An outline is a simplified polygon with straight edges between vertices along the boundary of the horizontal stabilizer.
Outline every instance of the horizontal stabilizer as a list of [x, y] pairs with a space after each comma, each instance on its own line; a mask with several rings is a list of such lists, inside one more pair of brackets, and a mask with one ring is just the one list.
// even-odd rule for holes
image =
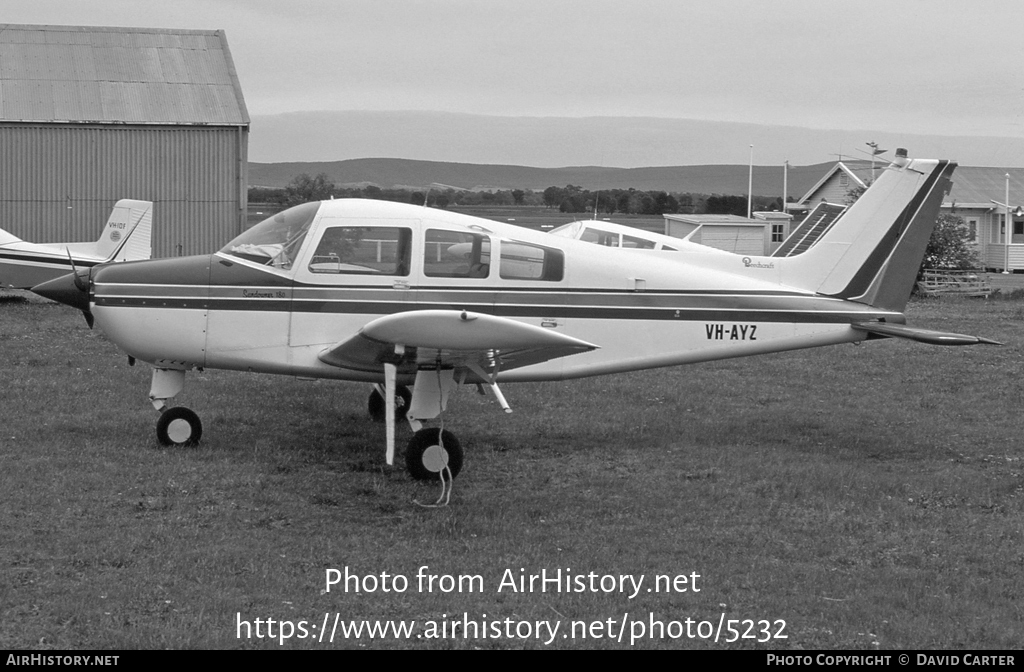
[[950, 345], [954, 346], [983, 344], [996, 345], [1002, 345], [1002, 343], [989, 339], [969, 335], [916, 328], [901, 325], [882, 323], [855, 323], [850, 325], [859, 330], [878, 336], [902, 338], [933, 345]]

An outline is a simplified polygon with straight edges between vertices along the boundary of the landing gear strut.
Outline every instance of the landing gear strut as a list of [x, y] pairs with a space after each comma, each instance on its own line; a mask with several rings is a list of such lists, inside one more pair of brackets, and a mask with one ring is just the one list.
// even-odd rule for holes
[[[379, 389], [375, 388], [370, 394], [368, 400], [368, 412], [372, 421], [378, 423], [384, 423], [386, 420], [386, 407], [383, 389]], [[407, 386], [402, 385], [396, 387], [395, 394], [395, 421], [397, 422], [406, 419], [406, 414], [410, 406], [412, 398], [412, 393]]]

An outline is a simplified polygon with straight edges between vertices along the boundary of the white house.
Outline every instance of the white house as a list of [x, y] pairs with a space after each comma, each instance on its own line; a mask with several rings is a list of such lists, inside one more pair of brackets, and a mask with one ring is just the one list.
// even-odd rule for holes
[[[983, 268], [994, 270], [1024, 270], [1024, 168], [1004, 168], [959, 166], [953, 174], [953, 187], [942, 204], [942, 212], [954, 214], [962, 218], [976, 246]], [[1010, 217], [1009, 235], [1007, 235], [1006, 216], [1008, 209]], [[1009, 190], [1009, 202], [1007, 203], [1007, 186]]]
[[[982, 267], [991, 270], [1024, 270], [1024, 168], [1009, 168], [958, 166], [954, 172], [952, 189], [944, 199], [941, 212], [954, 214], [962, 218], [976, 247]], [[839, 161], [797, 202], [786, 206], [793, 213], [805, 213], [823, 201], [843, 205], [850, 203], [850, 191], [866, 187], [872, 182], [871, 161]], [[1007, 185], [1009, 189], [1010, 235], [1006, 234], [1006, 199]], [[883, 161], [875, 164], [875, 174], [883, 168]]]

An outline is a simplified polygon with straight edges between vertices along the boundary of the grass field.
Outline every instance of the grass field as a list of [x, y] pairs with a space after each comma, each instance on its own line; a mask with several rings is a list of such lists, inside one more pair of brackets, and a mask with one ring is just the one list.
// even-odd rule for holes
[[[561, 383], [507, 385], [505, 393], [516, 412], [506, 416], [488, 399], [461, 390], [445, 419], [467, 449], [466, 465], [447, 508], [422, 508], [439, 494], [438, 485], [413, 482], [400, 467], [383, 467], [383, 428], [365, 419], [365, 386], [223, 372], [192, 373], [178, 403], [194, 408], [205, 419], [204, 443], [192, 450], [157, 447], [147, 366], [128, 367], [125, 357], [75, 311], [57, 304], [8, 298], [0, 302], [0, 462], [0, 649], [279, 648], [283, 620], [311, 635], [284, 641], [284, 648], [629, 648], [633, 648], [893, 649], [1019, 648], [1024, 625], [1024, 449], [1021, 438], [1024, 302], [919, 300], [907, 309], [913, 325], [984, 335], [1007, 343], [1004, 347], [941, 348], [885, 341]], [[641, 591], [514, 592], [501, 578], [560, 569], [579, 574], [644, 576]], [[336, 613], [341, 621], [417, 620], [409, 637], [319, 639], [325, 618], [332, 631]], [[441, 579], [421, 590], [415, 577], [422, 566], [426, 575], [481, 578], [449, 592]], [[328, 569], [346, 570], [372, 581], [325, 590]], [[277, 638], [237, 637], [241, 619], [255, 636], [256, 618], [275, 620]], [[450, 620], [500, 624], [452, 638]], [[409, 579], [406, 591], [382, 591], [381, 572]], [[658, 576], [686, 576], [688, 582], [646, 593]], [[705, 636], [721, 622], [734, 625], [737, 640], [723, 628], [718, 643]], [[651, 638], [652, 619], [664, 627]]]

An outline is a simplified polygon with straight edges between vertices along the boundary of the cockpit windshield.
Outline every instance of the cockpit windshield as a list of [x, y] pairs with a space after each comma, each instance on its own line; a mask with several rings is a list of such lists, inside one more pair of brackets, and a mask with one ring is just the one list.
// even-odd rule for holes
[[257, 224], [228, 243], [220, 252], [258, 263], [284, 269], [290, 269], [321, 203], [317, 201], [295, 206], [274, 215]]

